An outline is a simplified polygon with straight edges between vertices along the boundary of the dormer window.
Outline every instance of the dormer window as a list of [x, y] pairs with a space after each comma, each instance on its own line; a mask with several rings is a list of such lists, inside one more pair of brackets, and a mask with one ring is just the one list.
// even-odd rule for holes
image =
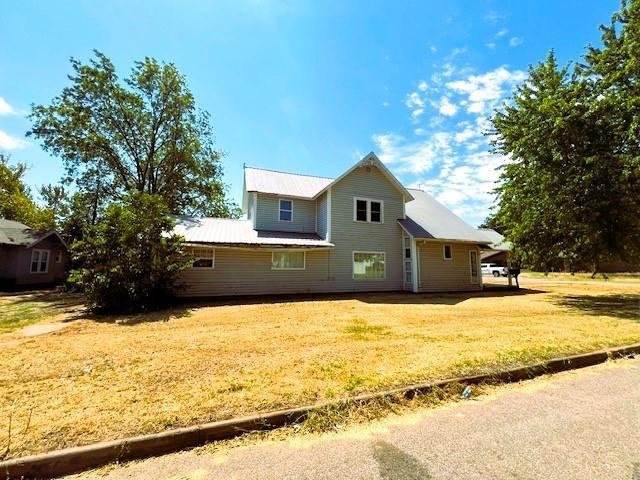
[[354, 197], [354, 221], [372, 223], [383, 223], [383, 201], [365, 198]]
[[292, 221], [293, 211], [293, 205], [292, 200], [280, 199], [279, 202], [279, 221], [283, 221], [290, 222]]

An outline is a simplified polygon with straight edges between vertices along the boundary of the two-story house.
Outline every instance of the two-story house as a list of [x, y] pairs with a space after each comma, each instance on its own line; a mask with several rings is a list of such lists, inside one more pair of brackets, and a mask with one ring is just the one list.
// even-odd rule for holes
[[385, 291], [405, 290], [415, 292], [480, 290], [483, 286], [480, 271], [480, 249], [488, 244], [489, 240], [423, 191], [405, 188], [374, 154], [372, 152], [336, 179], [317, 177], [245, 167], [243, 204], [246, 220], [182, 217], [177, 218], [176, 232], [183, 235], [195, 259], [193, 267], [181, 273], [182, 296], [247, 295], [322, 292]]

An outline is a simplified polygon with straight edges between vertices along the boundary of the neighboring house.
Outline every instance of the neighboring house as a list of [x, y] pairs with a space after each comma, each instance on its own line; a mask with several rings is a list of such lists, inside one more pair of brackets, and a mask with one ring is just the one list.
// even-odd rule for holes
[[9, 285], [52, 284], [65, 278], [65, 268], [69, 259], [69, 249], [59, 234], [51, 230], [37, 230], [15, 221], [0, 219], [0, 284]]
[[178, 217], [175, 231], [184, 237], [195, 259], [193, 267], [181, 273], [182, 296], [240, 295], [318, 292], [394, 291], [403, 290], [415, 292], [442, 291], [469, 291], [483, 289], [480, 268], [480, 248], [486, 248], [489, 239], [463, 221], [425, 192], [404, 187], [372, 152], [336, 179], [318, 177], [250, 168], [244, 170], [243, 210], [248, 218], [240, 220], [187, 217]]
[[478, 228], [479, 231], [490, 240], [489, 249], [483, 249], [481, 255], [482, 263], [494, 263], [501, 266], [506, 267], [508, 262], [508, 255], [512, 247], [510, 242], [506, 241], [504, 236], [492, 229], [486, 228]]

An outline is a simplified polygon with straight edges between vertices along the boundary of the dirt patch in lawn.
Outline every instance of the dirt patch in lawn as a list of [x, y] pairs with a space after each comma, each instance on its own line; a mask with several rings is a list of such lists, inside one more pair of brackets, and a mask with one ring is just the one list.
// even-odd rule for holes
[[574, 301], [574, 297], [631, 298], [640, 294], [640, 284], [536, 284], [536, 291], [511, 292], [495, 291], [482, 294], [415, 295], [406, 293], [285, 299], [253, 300], [246, 304], [236, 301], [180, 306], [163, 312], [146, 315], [86, 318], [74, 323], [64, 330], [25, 340], [22, 344], [4, 348], [0, 357], [0, 453], [8, 442], [8, 424], [12, 422], [9, 458], [54, 449], [93, 442], [305, 404], [422, 381], [485, 372], [532, 363], [560, 355], [577, 353], [640, 341], [640, 324], [629, 312], [628, 305], [610, 301], [607, 309], [596, 310]]

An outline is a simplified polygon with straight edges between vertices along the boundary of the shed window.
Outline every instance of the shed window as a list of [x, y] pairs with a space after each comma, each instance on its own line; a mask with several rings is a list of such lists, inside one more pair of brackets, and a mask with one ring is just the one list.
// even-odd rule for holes
[[353, 252], [353, 279], [385, 279], [385, 252]]
[[192, 268], [214, 268], [215, 250], [211, 248], [192, 248], [190, 252], [193, 258]]
[[443, 248], [443, 255], [445, 260], [451, 260], [452, 258], [452, 246], [448, 244], [445, 244]]
[[57, 250], [56, 253], [55, 262], [57, 263], [61, 263], [62, 261], [62, 252], [61, 250]]
[[377, 223], [383, 223], [384, 211], [384, 206], [382, 201], [364, 198], [360, 198], [354, 197], [354, 221], [360, 222]]
[[32, 273], [48, 273], [49, 254], [49, 250], [43, 250], [35, 249], [32, 251], [32, 255], [30, 271]]
[[292, 221], [293, 209], [293, 205], [291, 200], [281, 199], [279, 201], [279, 221]]
[[272, 270], [304, 270], [305, 266], [306, 256], [304, 251], [274, 251], [272, 254]]

